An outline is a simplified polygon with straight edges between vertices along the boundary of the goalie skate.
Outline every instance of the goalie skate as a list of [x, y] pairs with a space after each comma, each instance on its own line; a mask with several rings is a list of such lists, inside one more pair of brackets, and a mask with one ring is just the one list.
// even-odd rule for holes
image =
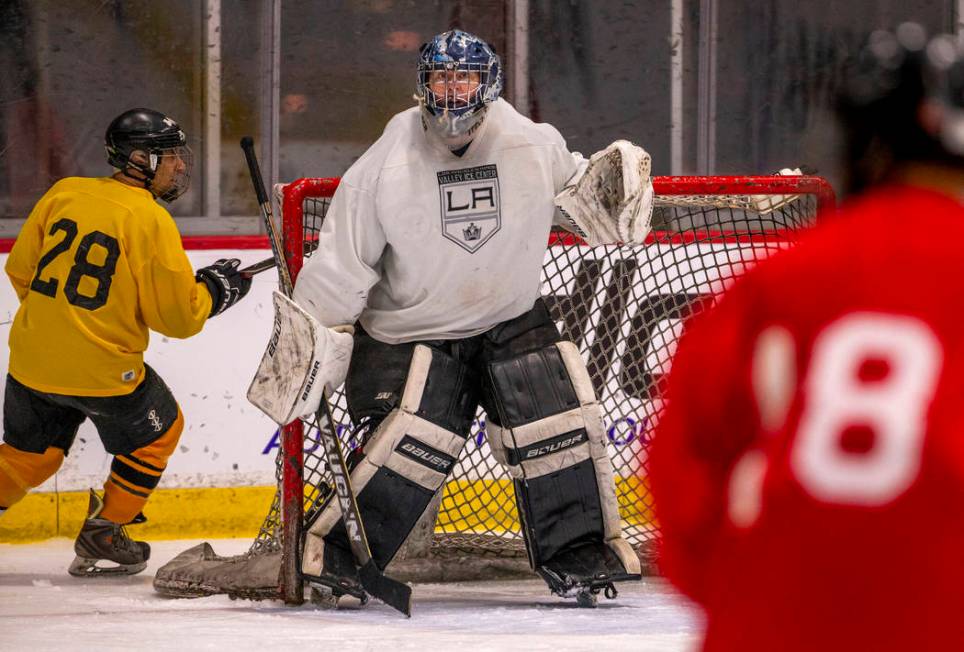
[[564, 598], [576, 598], [578, 605], [585, 607], [596, 607], [599, 593], [603, 593], [607, 599], [615, 599], [618, 594], [614, 582], [641, 580], [640, 573], [627, 573], [616, 556], [605, 544], [587, 544], [574, 549], [561, 552], [548, 562], [537, 569], [538, 574], [546, 581], [552, 593]]
[[362, 605], [366, 604], [370, 597], [374, 597], [410, 617], [411, 611], [411, 588], [407, 585], [384, 576], [373, 560], [369, 559], [363, 566], [357, 567], [350, 552], [336, 544], [324, 544], [324, 563], [320, 573], [302, 572], [302, 577], [312, 587], [312, 593], [330, 591], [332, 596], [331, 602], [337, 603], [337, 599], [345, 595], [358, 599]]
[[[319, 589], [322, 593], [329, 590], [335, 600], [345, 594], [360, 600], [364, 605], [368, 600], [368, 595], [362, 584], [361, 576], [347, 547], [324, 543], [323, 556], [324, 561], [318, 574], [301, 572], [303, 579], [308, 582], [313, 590]], [[326, 485], [324, 489], [330, 490]]]
[[575, 597], [578, 605], [582, 607], [593, 608], [597, 606], [598, 594], [603, 593], [607, 599], [614, 599], [619, 595], [613, 581], [636, 580], [640, 579], [640, 575], [617, 577], [611, 577], [601, 573], [597, 576], [592, 578], [577, 577], [566, 574], [560, 575], [545, 567], [540, 567], [539, 573], [548, 583], [552, 593], [560, 597], [567, 598]]
[[368, 602], [369, 597], [359, 582], [350, 578], [331, 575], [312, 576], [304, 575], [304, 580], [308, 582], [313, 594], [312, 600], [316, 602], [324, 598], [314, 596], [324, 596], [329, 593], [334, 602], [346, 595], [358, 599], [363, 606]]
[[70, 575], [78, 577], [89, 577], [123, 575], [132, 575], [143, 571], [150, 556], [150, 547], [147, 543], [130, 539], [122, 525], [99, 517], [104, 505], [102, 499], [91, 489], [87, 517], [77, 538], [74, 546], [76, 557], [67, 570]]

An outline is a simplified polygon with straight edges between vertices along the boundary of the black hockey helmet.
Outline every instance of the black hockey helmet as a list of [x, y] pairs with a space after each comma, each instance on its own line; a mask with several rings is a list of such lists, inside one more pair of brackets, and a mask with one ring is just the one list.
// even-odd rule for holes
[[925, 53], [926, 67], [925, 71], [926, 105], [927, 110], [923, 117], [924, 127], [937, 136], [946, 155], [954, 157], [956, 163], [964, 165], [964, 50], [961, 43], [955, 36], [944, 34], [933, 39], [928, 43]]
[[[192, 163], [192, 153], [187, 145], [186, 136], [176, 121], [160, 112], [144, 108], [134, 108], [122, 113], [111, 122], [105, 134], [105, 146], [109, 163], [122, 171], [137, 170], [144, 178], [145, 187], [162, 199], [169, 202], [182, 195], [189, 187]], [[170, 179], [165, 179], [164, 186], [155, 190], [153, 183], [163, 156], [177, 157], [181, 164], [175, 166]]]
[[[837, 99], [837, 110], [843, 126], [846, 146], [847, 188], [852, 192], [882, 180], [895, 165], [907, 161], [928, 161], [959, 165], [964, 163], [964, 134], [958, 151], [950, 149], [948, 137], [954, 129], [946, 110], [956, 102], [959, 110], [964, 94], [964, 72], [958, 47], [946, 35], [930, 39], [921, 24], [907, 22], [892, 31], [874, 31], [848, 71]], [[930, 120], [928, 108], [937, 108], [940, 115]]]

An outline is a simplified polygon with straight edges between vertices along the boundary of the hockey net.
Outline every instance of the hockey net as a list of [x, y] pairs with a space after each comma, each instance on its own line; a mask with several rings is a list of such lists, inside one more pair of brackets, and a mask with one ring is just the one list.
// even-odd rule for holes
[[[654, 177], [656, 201], [653, 231], [643, 246], [586, 246], [566, 233], [553, 233], [543, 261], [542, 294], [564, 337], [579, 345], [602, 406], [624, 535], [638, 551], [644, 567], [651, 567], [653, 543], [658, 534], [647, 482], [647, 447], [663, 407], [661, 395], [677, 339], [687, 318], [711, 303], [727, 283], [755, 262], [793, 244], [802, 230], [812, 225], [817, 213], [834, 206], [834, 192], [823, 178], [813, 176], [758, 176], [750, 177]], [[423, 579], [464, 579], [467, 573], [490, 574], [528, 566], [509, 474], [492, 457], [485, 439], [485, 414], [480, 410], [461, 458], [432, 509], [390, 569], [403, 565], [402, 576], [419, 577], [418, 568], [431, 570]], [[301, 602], [304, 590], [297, 570], [303, 524], [322, 506], [330, 478], [317, 432], [306, 422], [284, 427], [276, 467], [278, 489], [258, 535], [246, 556], [225, 560], [208, 551], [219, 575], [233, 575], [226, 587], [209, 577], [201, 580], [208, 590], [197, 593], [225, 592], [248, 597], [278, 597], [290, 603]], [[285, 253], [294, 279], [312, 250], [338, 179], [302, 179], [275, 188], [282, 215]], [[361, 444], [353, 438], [344, 394], [338, 392], [330, 398], [339, 436], [346, 452]], [[252, 563], [270, 569], [258, 588], [250, 586], [230, 569]], [[280, 559], [280, 568], [266, 564], [264, 558]]]

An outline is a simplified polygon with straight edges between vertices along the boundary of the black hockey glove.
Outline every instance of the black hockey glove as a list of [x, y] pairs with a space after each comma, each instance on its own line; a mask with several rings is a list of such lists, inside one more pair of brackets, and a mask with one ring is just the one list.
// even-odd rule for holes
[[212, 307], [209, 317], [215, 316], [223, 312], [236, 303], [248, 293], [251, 285], [251, 279], [242, 275], [239, 271], [240, 259], [219, 259], [214, 264], [198, 269], [196, 275], [196, 279], [205, 283], [212, 297]]

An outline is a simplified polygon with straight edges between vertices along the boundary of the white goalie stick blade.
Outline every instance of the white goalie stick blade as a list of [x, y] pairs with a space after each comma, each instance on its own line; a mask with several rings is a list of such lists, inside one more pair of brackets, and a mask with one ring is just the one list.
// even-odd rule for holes
[[247, 392], [247, 399], [278, 424], [285, 425], [300, 416], [297, 409], [301, 399], [312, 389], [321, 363], [315, 356], [315, 345], [319, 330], [324, 328], [319, 322], [280, 292], [273, 292], [274, 322], [271, 337], [256, 374]]
[[[786, 206], [791, 203], [799, 199], [800, 195], [749, 195], [750, 204], [762, 215], [766, 215]], [[779, 176], [801, 176], [803, 173], [801, 168], [784, 168], [775, 174]]]

